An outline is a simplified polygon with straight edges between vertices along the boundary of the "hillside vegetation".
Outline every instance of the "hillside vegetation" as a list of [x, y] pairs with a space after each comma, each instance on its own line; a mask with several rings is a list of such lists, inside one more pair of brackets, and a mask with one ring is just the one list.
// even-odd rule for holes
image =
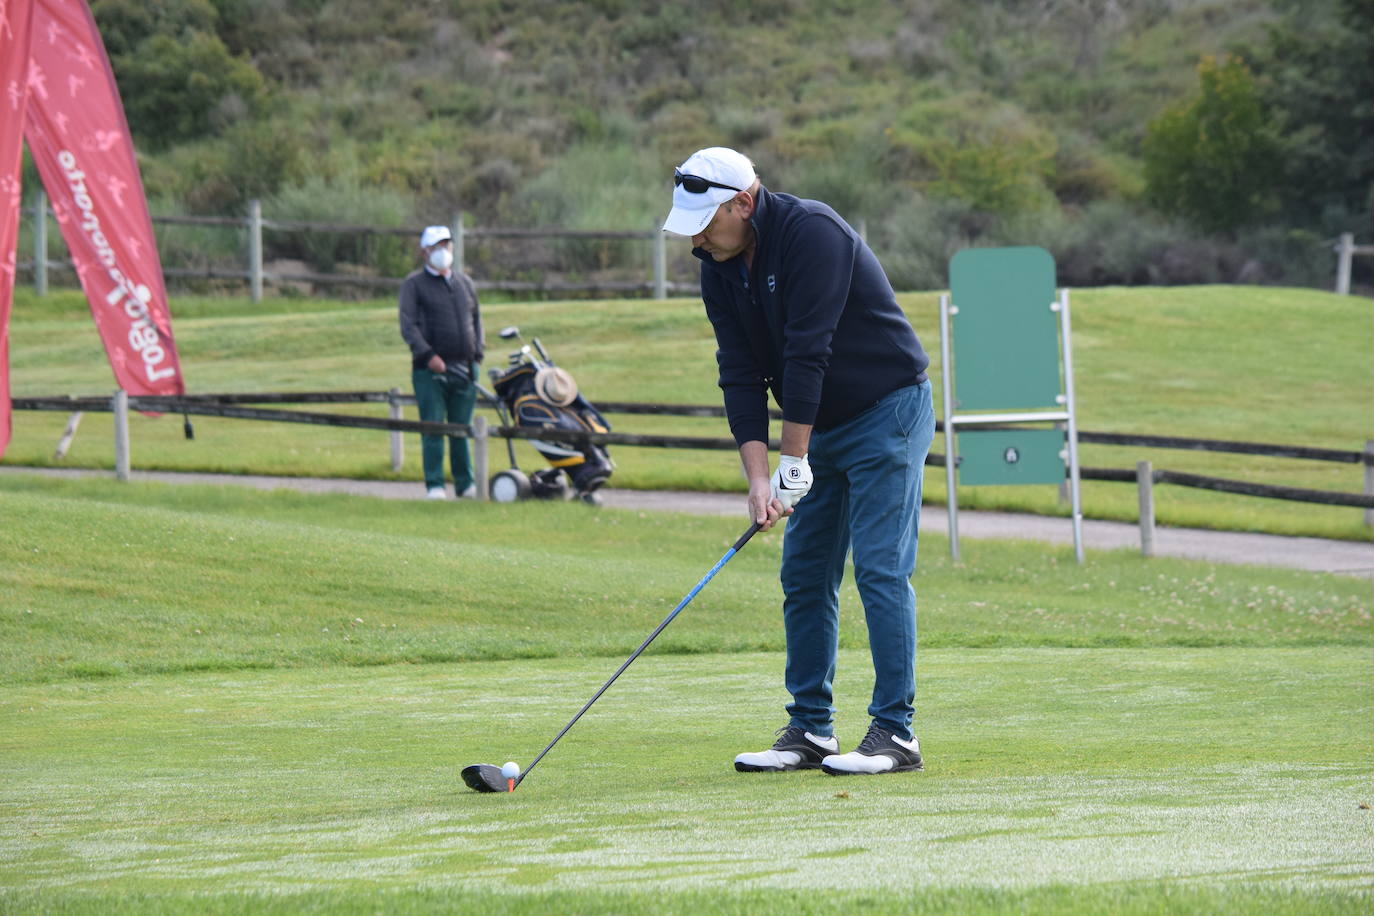
[[[671, 168], [697, 147], [728, 143], [749, 153], [770, 187], [827, 200], [867, 230], [899, 289], [940, 289], [947, 255], [969, 243], [1036, 242], [1054, 251], [1070, 284], [1245, 281], [1329, 285], [1335, 231], [1369, 231], [1371, 55], [1363, 5], [1353, 0], [1050, 0], [965, 3], [955, 0], [759, 0], [751, 3], [510, 0], [97, 0], [92, 4], [110, 52], [142, 158], [146, 187], [158, 212], [235, 213], [254, 197], [275, 217], [398, 226], [443, 220], [462, 210], [473, 224], [643, 230], [663, 218]], [[1241, 110], [1259, 117], [1245, 150], [1204, 151], [1190, 141]], [[164, 230], [164, 258], [199, 263], [240, 240]], [[316, 239], [273, 238], [268, 257], [301, 257], [323, 265], [352, 256]], [[1241, 63], [1215, 112], [1198, 63], [1228, 52]], [[1163, 175], [1151, 189], [1145, 144], [1155, 120], [1171, 112], [1153, 149]], [[368, 268], [394, 273], [407, 251], [370, 251]], [[531, 250], [513, 250], [490, 268], [514, 271]], [[1205, 195], [1223, 185], [1228, 192], [1220, 217]], [[610, 264], [629, 255], [601, 250], [586, 255]], [[1276, 182], [1269, 168], [1278, 162], [1296, 166]]]

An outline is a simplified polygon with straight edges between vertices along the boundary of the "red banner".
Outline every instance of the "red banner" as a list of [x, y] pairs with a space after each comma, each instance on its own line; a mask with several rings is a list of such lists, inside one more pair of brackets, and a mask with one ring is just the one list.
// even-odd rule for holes
[[0, 457], [4, 454], [11, 436], [11, 422], [8, 359], [8, 327], [15, 276], [21, 190], [22, 132], [27, 96], [31, 11], [33, 5], [25, 0], [0, 0], [0, 106]]
[[84, 0], [34, 0], [25, 135], [92, 311], [119, 386], [130, 394], [169, 395], [184, 393], [184, 384], [173, 339], [160, 261], [128, 127], [111, 68], [90, 9]]

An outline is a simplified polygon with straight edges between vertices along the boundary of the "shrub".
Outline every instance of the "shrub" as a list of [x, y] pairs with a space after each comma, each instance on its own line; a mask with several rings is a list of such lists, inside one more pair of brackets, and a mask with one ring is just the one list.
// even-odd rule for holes
[[976, 210], [997, 214], [1028, 213], [1045, 207], [1054, 201], [1048, 187], [1058, 146], [1055, 136], [1014, 105], [998, 103], [976, 92], [910, 106], [888, 133], [896, 161], [904, 164], [905, 177], [917, 183], [929, 196], [964, 200]]
[[1182, 216], [1206, 231], [1229, 232], [1250, 223], [1273, 207], [1273, 188], [1279, 175], [1279, 150], [1249, 70], [1239, 58], [1204, 57], [1198, 68], [1200, 91], [1196, 98], [1168, 109], [1150, 123], [1143, 147], [1147, 198], [1165, 214]]
[[[412, 201], [401, 192], [362, 184], [350, 177], [329, 179], [316, 175], [286, 187], [263, 203], [264, 218], [271, 219], [346, 225], [401, 228], [415, 224]], [[401, 236], [310, 231], [276, 231], [267, 233], [264, 243], [271, 258], [296, 258], [306, 261], [314, 271], [332, 273], [340, 262], [360, 265], [381, 276], [402, 276], [415, 266], [416, 241]]]
[[266, 87], [261, 75], [246, 58], [233, 58], [217, 36], [195, 30], [177, 38], [160, 33], [146, 40], [133, 52], [112, 60], [132, 132], [152, 148], [165, 148], [179, 142], [219, 132], [229, 119], [224, 115], [236, 111], [245, 116], [258, 110], [266, 97]]

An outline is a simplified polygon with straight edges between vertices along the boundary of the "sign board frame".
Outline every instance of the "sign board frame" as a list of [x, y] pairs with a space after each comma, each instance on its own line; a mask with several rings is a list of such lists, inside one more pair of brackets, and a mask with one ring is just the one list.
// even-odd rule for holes
[[[960, 462], [958, 429], [1047, 422], [1064, 430], [1065, 447], [1061, 459], [1067, 464], [1072, 506], [1072, 526], [1076, 561], [1083, 563], [1082, 519], [1069, 293], [1066, 288], [1055, 293], [1054, 260], [1047, 251], [1038, 247], [963, 249], [950, 259], [950, 293], [940, 296], [940, 319], [948, 518], [951, 558], [959, 561], [957, 480]], [[965, 333], [956, 345], [951, 325], [962, 309], [980, 311], [976, 321], [959, 321]], [[956, 385], [959, 358], [966, 369], [964, 392], [971, 392], [969, 412], [964, 412]], [[1048, 383], [1049, 366], [1058, 378], [1058, 385]]]

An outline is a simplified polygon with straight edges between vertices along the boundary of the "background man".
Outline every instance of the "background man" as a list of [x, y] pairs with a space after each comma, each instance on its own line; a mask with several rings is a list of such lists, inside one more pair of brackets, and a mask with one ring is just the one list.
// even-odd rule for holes
[[[480, 311], [474, 284], [467, 276], [453, 271], [453, 245], [449, 229], [443, 225], [424, 228], [419, 241], [425, 265], [405, 278], [399, 293], [400, 334], [412, 352], [412, 380], [421, 420], [469, 424], [476, 400], [477, 365], [483, 359], [485, 346]], [[428, 499], [446, 499], [444, 472], [444, 436], [422, 435], [423, 468]], [[451, 470], [457, 497], [470, 498], [476, 494], [467, 439], [450, 438]]]
[[[919, 745], [912, 731], [915, 688], [916, 610], [910, 579], [915, 567], [923, 467], [935, 431], [927, 356], [897, 302], [887, 277], [867, 244], [826, 204], [766, 190], [757, 179], [752, 163], [735, 150], [717, 147], [697, 151], [674, 173], [673, 207], [662, 229], [691, 239], [701, 266], [702, 297], [717, 338], [719, 377], [727, 413], [749, 483], [748, 513], [766, 529], [787, 515], [781, 572], [787, 653], [785, 683], [790, 695], [789, 720], [771, 749], [736, 757], [738, 771], [776, 771], [819, 767], [831, 774], [896, 772], [923, 768]], [[833, 682], [838, 644], [839, 588], [850, 549], [864, 607], [875, 674], [868, 733], [853, 752], [841, 754], [833, 729]], [[778, 469], [769, 475], [767, 396], [770, 391], [783, 412]]]

